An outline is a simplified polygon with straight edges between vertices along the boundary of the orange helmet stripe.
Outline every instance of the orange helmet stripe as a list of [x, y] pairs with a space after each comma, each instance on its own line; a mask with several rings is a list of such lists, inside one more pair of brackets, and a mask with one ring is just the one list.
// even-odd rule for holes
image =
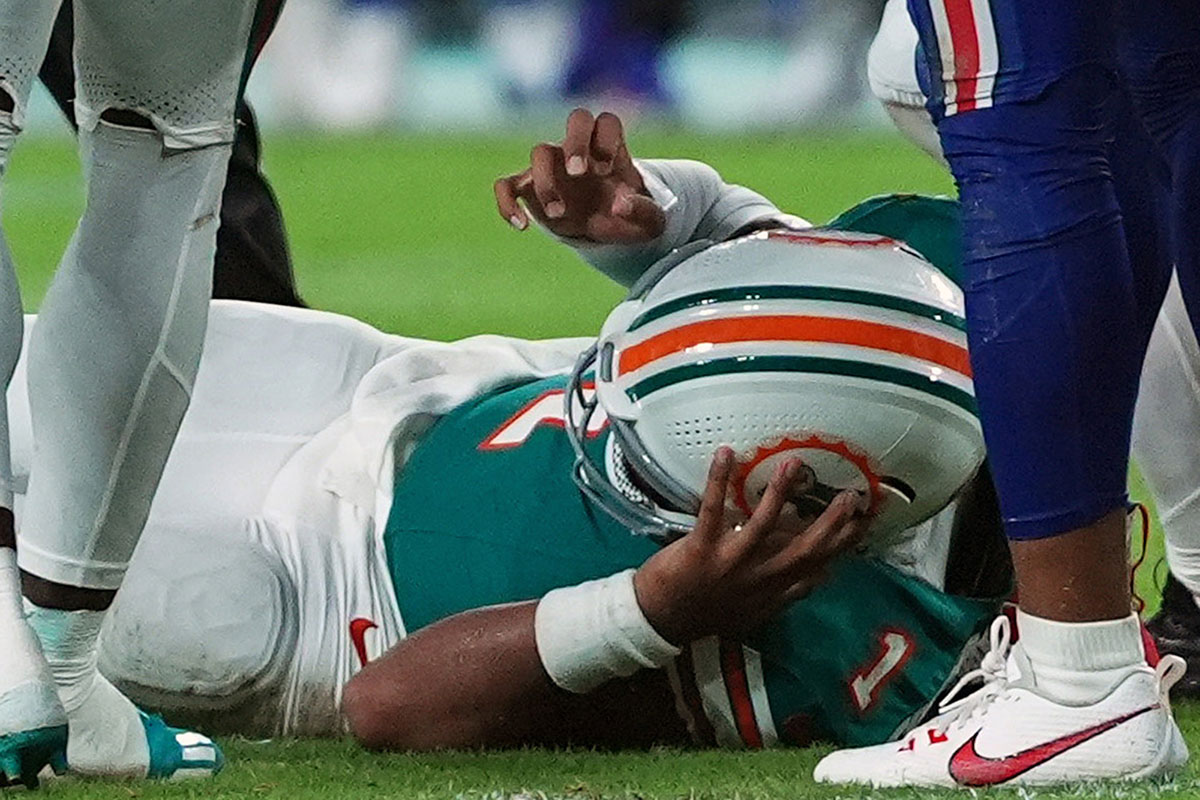
[[620, 355], [619, 373], [625, 375], [672, 354], [688, 351], [699, 346], [747, 342], [795, 341], [856, 346], [899, 354], [937, 364], [971, 378], [972, 374], [967, 348], [940, 338], [901, 327], [873, 322], [832, 317], [800, 315], [765, 315], [745, 318], [705, 320], [664, 331], [624, 350]]

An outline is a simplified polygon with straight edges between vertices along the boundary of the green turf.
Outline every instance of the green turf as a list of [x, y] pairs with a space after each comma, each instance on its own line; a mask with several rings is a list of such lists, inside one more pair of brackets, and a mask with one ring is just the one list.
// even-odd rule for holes
[[[391, 136], [347, 139], [267, 137], [266, 161], [286, 214], [302, 291], [312, 305], [361, 317], [385, 329], [408, 335], [446, 339], [489, 331], [533, 337], [593, 334], [621, 290], [583, 268], [572, 255], [535, 233], [516, 234], [493, 213], [490, 184], [497, 175], [522, 167], [533, 136]], [[863, 793], [816, 787], [809, 777], [820, 751], [745, 754], [662, 751], [646, 754], [551, 753], [535, 751], [481, 755], [381, 756], [365, 753], [346, 742], [283, 741], [264, 743], [229, 741], [230, 768], [214, 782], [189, 785], [57, 782], [46, 793], [66, 800], [115, 797], [292, 798], [462, 798], [484, 800], [523, 793], [539, 797], [721, 798], [862, 797]], [[713, 138], [659, 129], [633, 137], [635, 154], [701, 158], [718, 167], [728, 180], [751, 185], [794, 213], [822, 222], [869, 194], [896, 191], [950, 192], [950, 183], [937, 165], [893, 136], [844, 133]], [[4, 189], [5, 222], [30, 308], [35, 308], [84, 202], [77, 164], [68, 141], [23, 141]], [[1065, 792], [977, 793], [987, 796], [1058, 797], [1200, 796], [1200, 775], [1193, 768], [1177, 783], [1156, 787], [1089, 787]], [[1200, 743], [1200, 707], [1183, 707], [1178, 714], [1190, 741]], [[1138, 583], [1153, 605], [1152, 568], [1143, 569]], [[1161, 557], [1161, 541], [1152, 541], [1151, 564]], [[924, 794], [901, 791], [877, 796], [916, 797]], [[558, 133], [548, 129], [536, 134], [549, 139]], [[1145, 495], [1135, 478], [1135, 495]]]
[[[491, 197], [494, 178], [527, 162], [532, 136], [487, 139], [433, 136], [342, 139], [270, 138], [266, 144], [266, 164], [285, 211], [302, 289], [311, 304], [356, 315], [388, 330], [416, 336], [452, 338], [486, 331], [535, 337], [593, 333], [621, 292], [605, 279], [581, 267], [572, 254], [535, 232], [516, 234], [496, 215]], [[824, 221], [868, 194], [904, 189], [945, 192], [951, 185], [932, 161], [890, 137], [755, 137], [712, 139], [658, 132], [637, 138], [634, 146], [648, 155], [704, 158], [722, 169], [728, 179], [753, 185], [793, 212]], [[62, 142], [29, 142], [18, 148], [5, 190], [6, 224], [28, 299], [35, 305], [83, 204], [77, 163]]]
[[[1068, 790], [940, 792], [920, 791], [862, 792], [816, 785], [811, 778], [812, 768], [825, 750], [742, 753], [659, 750], [648, 753], [619, 753], [522, 751], [485, 754], [380, 755], [363, 752], [348, 742], [289, 741], [266, 744], [235, 741], [228, 748], [232, 766], [214, 781], [192, 785], [60, 782], [49, 787], [48, 797], [72, 800], [133, 797], [146, 798], [285, 798], [291, 800], [398, 798], [461, 798], [465, 800], [497, 800], [522, 795], [529, 800], [619, 798], [634, 800], [801, 798], [891, 798], [954, 797], [1017, 798], [1098, 797], [1102, 798], [1200, 797], [1200, 781], [1194, 768], [1173, 782], [1162, 784], [1088, 786]], [[1192, 715], [1181, 715], [1185, 731], [1194, 741], [1200, 733]]]

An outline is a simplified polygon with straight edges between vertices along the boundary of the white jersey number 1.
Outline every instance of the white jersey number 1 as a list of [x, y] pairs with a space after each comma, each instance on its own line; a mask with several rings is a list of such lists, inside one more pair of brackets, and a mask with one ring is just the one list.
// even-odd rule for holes
[[913, 654], [915, 646], [910, 636], [898, 630], [887, 630], [882, 633], [880, 640], [881, 649], [879, 655], [853, 676], [850, 685], [851, 694], [859, 711], [866, 712], [875, 704], [882, 688], [894, 676]]

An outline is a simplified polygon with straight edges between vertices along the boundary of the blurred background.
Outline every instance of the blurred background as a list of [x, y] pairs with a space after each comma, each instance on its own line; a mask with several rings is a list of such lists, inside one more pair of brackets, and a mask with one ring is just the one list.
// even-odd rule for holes
[[354, 131], [392, 127], [490, 128], [526, 124], [536, 117], [558, 117], [570, 104], [602, 104], [632, 115], [651, 115], [709, 131], [800, 124], [884, 123], [867, 93], [863, 60], [881, 13], [883, 0], [287, 0], [280, 22], [250, 81], [249, 96], [265, 127]]
[[600, 104], [634, 114], [655, 114], [708, 130], [879, 118], [868, 99], [862, 64], [883, 7], [880, 0], [290, 0], [250, 91], [265, 121], [349, 129], [392, 124], [415, 126], [496, 126], [528, 121], [531, 115], [559, 115], [570, 104]]

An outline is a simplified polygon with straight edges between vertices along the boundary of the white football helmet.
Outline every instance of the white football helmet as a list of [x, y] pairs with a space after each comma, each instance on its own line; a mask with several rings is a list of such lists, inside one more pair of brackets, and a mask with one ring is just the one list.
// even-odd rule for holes
[[[963, 294], [948, 278], [905, 244], [875, 235], [813, 229], [761, 232], [720, 244], [697, 243], [672, 254], [651, 269], [607, 319], [597, 342], [577, 363], [566, 399], [567, 426], [576, 454], [575, 479], [583, 491], [635, 532], [669, 539], [691, 530], [715, 449], [726, 444], [737, 453], [733, 500], [747, 515], [758, 501], [777, 462], [798, 456], [810, 470], [804, 491], [793, 499], [802, 511], [817, 512], [839, 492], [850, 487], [864, 494], [874, 514], [873, 538], [903, 531], [940, 511], [976, 472], [985, 456], [966, 344]], [[590, 459], [582, 447], [598, 409], [606, 415], [612, 430], [605, 464]]]

